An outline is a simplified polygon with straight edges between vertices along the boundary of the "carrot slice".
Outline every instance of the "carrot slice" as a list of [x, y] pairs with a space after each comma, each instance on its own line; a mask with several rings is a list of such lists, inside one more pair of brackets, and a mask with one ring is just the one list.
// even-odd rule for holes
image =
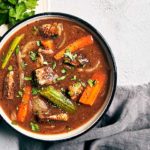
[[92, 80], [96, 80], [96, 83], [93, 87], [87, 86], [81, 97], [79, 101], [80, 102], [84, 104], [92, 106], [96, 100], [96, 99], [98, 95], [99, 94], [101, 93], [103, 88], [107, 81], [107, 75], [105, 73], [99, 72], [101, 73], [96, 73], [92, 76]]
[[19, 122], [24, 122], [26, 118], [28, 111], [29, 107], [29, 103], [31, 96], [31, 87], [30, 86], [26, 86], [24, 89], [24, 93], [22, 99], [22, 101], [18, 108], [17, 119]]
[[61, 59], [64, 55], [65, 51], [68, 49], [71, 51], [69, 52], [73, 52], [82, 48], [89, 45], [93, 44], [93, 37], [90, 35], [83, 37], [70, 44], [65, 48], [59, 51], [59, 52], [53, 57], [57, 60]]
[[54, 44], [52, 40], [42, 40], [41, 43], [44, 47], [45, 49], [49, 49], [53, 50], [54, 48]]

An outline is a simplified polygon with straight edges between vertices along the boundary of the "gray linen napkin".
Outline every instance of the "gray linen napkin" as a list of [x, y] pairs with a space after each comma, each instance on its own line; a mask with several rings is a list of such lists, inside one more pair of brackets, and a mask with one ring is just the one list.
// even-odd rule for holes
[[90, 150], [131, 150], [150, 150], [150, 84], [140, 86], [132, 87], [134, 86], [126, 87], [118, 87], [116, 92], [115, 97], [109, 109], [100, 122], [91, 130], [81, 136], [74, 139], [68, 141], [50, 142], [44, 142], [31, 139], [20, 134], [16, 132], [9, 127], [3, 121], [0, 127], [0, 149], [10, 150], [18, 150], [16, 149], [25, 150], [85, 150], [83, 149]]

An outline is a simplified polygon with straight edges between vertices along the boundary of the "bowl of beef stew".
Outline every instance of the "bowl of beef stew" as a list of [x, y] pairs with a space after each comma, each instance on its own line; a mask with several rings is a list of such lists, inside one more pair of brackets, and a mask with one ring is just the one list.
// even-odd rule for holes
[[116, 78], [117, 78], [115, 61], [110, 48], [100, 33], [88, 23], [79, 18], [71, 15], [60, 13], [45, 13], [41, 14], [38, 14], [23, 21], [12, 28], [4, 35], [0, 43], [0, 70], [1, 74], [0, 79], [0, 114], [8, 124], [21, 133], [32, 138], [48, 141], [65, 140], [81, 135], [93, 127], [102, 117], [110, 105], [114, 95], [116, 86]]

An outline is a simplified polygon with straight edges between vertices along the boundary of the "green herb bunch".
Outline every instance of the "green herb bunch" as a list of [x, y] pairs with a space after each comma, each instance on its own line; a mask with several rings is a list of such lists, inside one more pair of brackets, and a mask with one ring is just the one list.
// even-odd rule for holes
[[0, 25], [4, 24], [8, 24], [10, 27], [14, 25], [20, 21], [35, 14], [35, 9], [37, 5], [38, 0], [0, 0]]

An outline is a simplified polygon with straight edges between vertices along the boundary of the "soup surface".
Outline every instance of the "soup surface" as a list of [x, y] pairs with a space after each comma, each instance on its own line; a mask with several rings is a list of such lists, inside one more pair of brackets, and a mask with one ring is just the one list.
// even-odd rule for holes
[[75, 23], [67, 20], [56, 18], [41, 20], [28, 24], [13, 35], [5, 44], [1, 49], [0, 58], [1, 59], [0, 66], [1, 66], [0, 73], [0, 104], [5, 112], [12, 121], [12, 124], [18, 125], [27, 130], [43, 134], [54, 134], [68, 132], [83, 125], [95, 115], [102, 106], [106, 98], [109, 86], [110, 72], [110, 68], [101, 47], [94, 37], [87, 30]]

